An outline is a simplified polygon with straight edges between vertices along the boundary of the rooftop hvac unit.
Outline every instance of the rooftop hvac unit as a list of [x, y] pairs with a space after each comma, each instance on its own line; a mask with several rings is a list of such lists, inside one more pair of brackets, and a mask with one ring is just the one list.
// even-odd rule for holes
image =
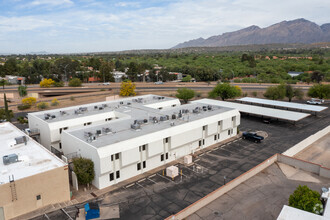
[[189, 113], [189, 111], [190, 110], [186, 109], [185, 108], [184, 113]]
[[104, 108], [108, 107], [108, 105], [106, 104], [102, 104], [103, 109]]
[[104, 108], [103, 107], [99, 107], [99, 110], [103, 110]]
[[187, 165], [192, 163], [192, 156], [191, 155], [188, 155], [184, 156], [184, 164], [188, 164]]
[[91, 137], [92, 135], [92, 133], [90, 132], [86, 132], [85, 130], [84, 135], [86, 137]]
[[207, 111], [207, 106], [203, 106], [203, 111]]
[[131, 124], [131, 128], [135, 130], [137, 130], [141, 128], [140, 124]]
[[160, 116], [160, 121], [166, 121], [167, 119], [167, 117], [165, 116]]
[[25, 136], [20, 136], [22, 137], [17, 137], [15, 138], [16, 144], [20, 144], [25, 143], [25, 145], [27, 141], [27, 137]]
[[174, 126], [175, 124], [176, 123], [172, 122], [171, 121], [170, 126]]
[[182, 113], [179, 113], [178, 116], [178, 118], [182, 118]]
[[82, 111], [87, 111], [87, 107], [79, 107], [79, 110]]
[[49, 116], [45, 116], [44, 119], [47, 120], [49, 119]]
[[172, 114], [172, 119], [176, 119], [176, 115], [174, 114]]
[[127, 105], [131, 105], [131, 103], [129, 102], [127, 102]]
[[111, 128], [102, 128], [102, 131], [107, 134], [111, 133], [112, 132]]
[[102, 133], [101, 130], [96, 130], [96, 134], [99, 135], [103, 134]]
[[98, 107], [99, 106], [94, 106], [94, 109], [97, 109]]
[[49, 114], [45, 114], [44, 116], [45, 120], [47, 120], [52, 116]]
[[194, 114], [199, 113], [199, 110], [197, 109], [193, 109], [193, 113], [196, 113]]
[[212, 110], [212, 106], [210, 105], [207, 106], [208, 110]]
[[53, 118], [53, 119], [57, 117], [54, 115], [52, 115], [51, 118]]
[[16, 154], [11, 154], [3, 156], [3, 164], [6, 165], [7, 165], [18, 162], [18, 155]]
[[74, 114], [82, 114], [81, 110], [76, 110], [75, 109]]
[[120, 103], [121, 105], [124, 104], [122, 101]]
[[158, 121], [157, 117], [153, 117], [152, 119], [153, 123], [158, 123]]
[[145, 124], [149, 122], [147, 121], [149, 120], [145, 119], [143, 121]]

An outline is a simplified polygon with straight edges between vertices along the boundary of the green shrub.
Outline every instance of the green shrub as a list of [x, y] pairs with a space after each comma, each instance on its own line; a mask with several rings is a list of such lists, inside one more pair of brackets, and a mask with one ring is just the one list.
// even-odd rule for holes
[[32, 106], [25, 104], [20, 104], [22, 105], [18, 105], [17, 108], [19, 110], [25, 110], [30, 108]]
[[72, 95], [70, 98], [71, 101], [74, 101], [75, 99]]
[[69, 81], [69, 86], [72, 87], [80, 87], [82, 84], [81, 80], [77, 78], [74, 78]]
[[56, 87], [64, 87], [64, 82], [62, 81], [58, 82], [54, 82], [53, 86]]
[[257, 93], [258, 92], [254, 91], [252, 92], [252, 96], [257, 97]]
[[51, 106], [58, 106], [59, 105], [59, 101], [55, 98], [51, 101]]
[[241, 80], [239, 79], [234, 79], [234, 82], [237, 83], [241, 83]]
[[48, 107], [48, 103], [44, 102], [41, 102], [37, 104], [37, 108], [40, 109], [47, 109]]

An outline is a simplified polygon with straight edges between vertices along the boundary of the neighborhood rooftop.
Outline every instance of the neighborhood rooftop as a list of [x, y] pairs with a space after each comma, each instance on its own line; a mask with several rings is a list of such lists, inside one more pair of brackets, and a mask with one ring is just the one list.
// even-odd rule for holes
[[6, 122], [0, 124], [0, 138], [2, 142], [1, 144], [0, 151], [1, 162], [0, 163], [0, 184], [9, 183], [9, 178], [17, 180], [66, 165], [63, 161], [58, 158], [28, 136], [17, 128], [11, 123]]

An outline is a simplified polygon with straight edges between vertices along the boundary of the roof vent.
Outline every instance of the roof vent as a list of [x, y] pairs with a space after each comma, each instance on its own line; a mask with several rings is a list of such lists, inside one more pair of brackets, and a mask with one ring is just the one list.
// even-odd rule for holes
[[131, 128], [135, 130], [137, 130], [141, 128], [140, 124], [134, 123], [135, 124], [131, 124]]
[[15, 138], [16, 144], [16, 145], [19, 144], [25, 143], [26, 146], [27, 140], [28, 140], [26, 136], [23, 136]]
[[65, 111], [60, 111], [60, 115], [64, 115], [68, 113]]
[[11, 154], [3, 156], [3, 164], [6, 165], [7, 165], [18, 162], [18, 155], [16, 154]]
[[107, 127], [103, 127], [105, 128], [102, 128], [102, 132], [104, 132], [104, 133], [108, 134], [112, 132], [112, 129]]

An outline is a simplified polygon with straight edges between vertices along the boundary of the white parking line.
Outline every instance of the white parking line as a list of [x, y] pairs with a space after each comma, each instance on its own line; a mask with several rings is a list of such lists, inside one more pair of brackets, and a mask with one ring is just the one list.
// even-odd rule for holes
[[139, 183], [147, 179], [145, 178], [143, 179], [142, 179], [136, 182], [138, 182]]
[[151, 175], [147, 178], [151, 178], [157, 175], [155, 174]]
[[134, 183], [132, 183], [132, 184], [125, 186], [126, 189], [133, 186], [134, 185], [136, 184]]
[[[156, 184], [158, 183], [153, 180], [149, 178], [147, 178], [147, 179], [155, 184]], [[156, 175], [156, 174], [155, 173], [155, 175]]]

